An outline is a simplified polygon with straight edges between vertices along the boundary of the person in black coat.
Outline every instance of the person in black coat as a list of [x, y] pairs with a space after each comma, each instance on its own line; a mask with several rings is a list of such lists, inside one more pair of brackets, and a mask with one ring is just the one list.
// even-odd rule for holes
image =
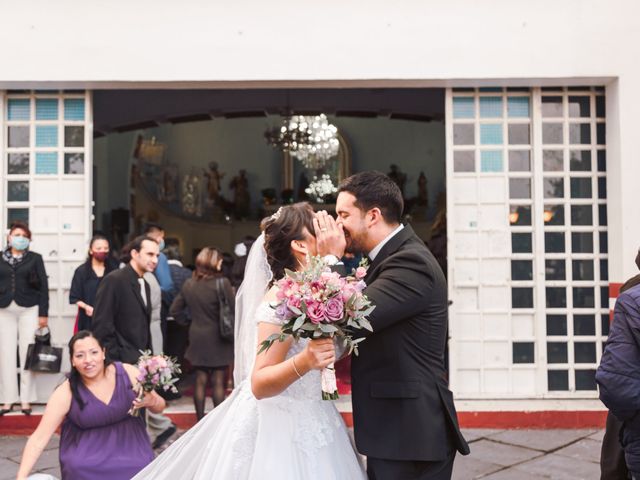
[[[31, 412], [30, 403], [37, 398], [31, 371], [24, 370], [28, 345], [33, 342], [35, 329], [48, 326], [48, 314], [49, 302], [48, 281], [42, 256], [30, 250], [31, 232], [26, 224], [19, 222], [14, 222], [9, 229], [8, 245], [0, 255], [0, 400], [2, 404], [0, 415], [10, 412], [14, 403], [21, 401], [21, 411], [28, 416]], [[19, 390], [16, 372], [16, 350], [18, 350], [21, 368]]]
[[367, 456], [367, 473], [371, 479], [450, 479], [456, 451], [468, 455], [469, 448], [459, 429], [453, 397], [447, 385], [444, 361], [448, 313], [447, 288], [443, 273], [435, 258], [410, 227], [400, 223], [403, 206], [402, 196], [396, 184], [384, 174], [377, 172], [362, 172], [346, 179], [340, 186], [336, 206], [337, 222], [325, 212], [319, 212], [314, 222], [319, 253], [333, 264], [345, 252], [366, 252], [370, 260], [365, 292], [376, 308], [369, 317], [374, 333], [356, 331], [355, 336], [368, 335], [359, 345], [359, 355], [352, 358], [352, 395], [355, 441], [359, 452]]
[[158, 263], [159, 245], [152, 237], [139, 236], [130, 243], [130, 260], [126, 266], [107, 275], [98, 288], [93, 315], [93, 334], [104, 343], [110, 360], [133, 364], [137, 363], [141, 350], [151, 349], [150, 326], [151, 305], [149, 285], [142, 276], [147, 272], [153, 272]]
[[104, 277], [109, 273], [117, 268], [115, 261], [110, 258], [110, 246], [108, 240], [102, 235], [97, 234], [93, 236], [90, 242], [88, 256], [87, 260], [75, 270], [70, 289], [69, 296], [69, 303], [78, 305], [78, 316], [75, 331], [92, 329], [92, 319], [96, 295], [99, 285]]

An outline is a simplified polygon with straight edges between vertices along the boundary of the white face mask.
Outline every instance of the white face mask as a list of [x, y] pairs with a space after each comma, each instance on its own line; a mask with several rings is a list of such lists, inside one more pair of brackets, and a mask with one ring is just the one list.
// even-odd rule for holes
[[238, 257], [242, 257], [246, 255], [247, 253], [247, 249], [245, 244], [243, 243], [239, 243], [235, 245], [234, 250], [234, 254]]

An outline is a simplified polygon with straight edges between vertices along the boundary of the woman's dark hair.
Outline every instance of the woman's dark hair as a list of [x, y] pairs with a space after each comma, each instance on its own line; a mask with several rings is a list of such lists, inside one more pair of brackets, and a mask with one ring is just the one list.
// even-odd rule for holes
[[[85, 408], [85, 403], [82, 399], [79, 393], [79, 384], [82, 380], [79, 372], [73, 365], [73, 356], [74, 346], [77, 341], [90, 337], [96, 339], [97, 342], [100, 348], [104, 350], [104, 346], [100, 339], [94, 336], [93, 332], [86, 330], [81, 330], [72, 336], [68, 344], [69, 354], [70, 356], [71, 370], [67, 377], [69, 381], [73, 399], [77, 402], [81, 410]], [[104, 367], [108, 366], [111, 362], [108, 358], [105, 358]]]
[[15, 221], [10, 225], [9, 230], [9, 235], [11, 235], [15, 229], [22, 229], [26, 234], [27, 238], [32, 239], [32, 233], [28, 226], [25, 222], [19, 221]]
[[220, 271], [218, 268], [218, 264], [222, 257], [221, 251], [215, 247], [209, 246], [211, 247], [204, 247], [198, 254], [195, 260], [195, 269], [193, 273], [193, 278], [196, 280], [211, 278], [217, 275], [220, 275]]
[[314, 235], [314, 228], [313, 224], [314, 212], [311, 206], [306, 201], [281, 207], [275, 215], [265, 218], [260, 225], [266, 239], [264, 244], [267, 255], [267, 259], [273, 274], [273, 278], [277, 280], [283, 277], [285, 269], [295, 270], [297, 263], [296, 258], [291, 249], [291, 242], [295, 240], [305, 240], [305, 228], [309, 235]]
[[[90, 250], [95, 242], [100, 240], [107, 241], [110, 250], [111, 246], [111, 245], [107, 237], [101, 234], [95, 234], [91, 239], [89, 245], [89, 250]], [[91, 258], [92, 259], [90, 254], [88, 254], [86, 262], [91, 262]]]
[[352, 194], [355, 198], [354, 205], [364, 212], [366, 212], [376, 207], [380, 209], [383, 218], [387, 224], [397, 224], [401, 222], [402, 214], [404, 206], [404, 201], [400, 189], [392, 179], [382, 172], [374, 171], [365, 171], [353, 175], [345, 179], [338, 187], [338, 192], [346, 192]]

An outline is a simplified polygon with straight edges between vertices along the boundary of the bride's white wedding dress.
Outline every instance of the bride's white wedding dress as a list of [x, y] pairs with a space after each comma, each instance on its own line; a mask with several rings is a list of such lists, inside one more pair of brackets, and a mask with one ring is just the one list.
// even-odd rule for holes
[[[366, 478], [349, 438], [345, 424], [332, 402], [321, 399], [319, 370], [312, 370], [277, 396], [258, 400], [252, 395], [249, 377], [239, 384], [228, 398], [174, 443], [133, 479], [173, 480], [178, 479], [279, 479], [303, 480], [308, 479], [362, 479]], [[271, 307], [264, 302], [254, 311], [258, 321], [279, 324]], [[286, 358], [303, 351], [308, 339], [292, 343]]]

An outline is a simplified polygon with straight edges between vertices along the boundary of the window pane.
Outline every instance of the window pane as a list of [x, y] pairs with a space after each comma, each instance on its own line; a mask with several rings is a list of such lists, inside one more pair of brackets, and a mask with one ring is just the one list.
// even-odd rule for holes
[[516, 199], [524, 198], [527, 199], [531, 198], [531, 179], [527, 178], [509, 178], [509, 198]]
[[607, 224], [607, 209], [606, 205], [600, 205], [598, 206], [599, 216], [599, 225], [602, 226], [606, 226]]
[[454, 171], [459, 172], [471, 172], [475, 171], [475, 151], [454, 151]]
[[543, 184], [544, 198], [564, 198], [564, 177], [544, 177]]
[[604, 314], [602, 315], [601, 316], [601, 327], [602, 335], [607, 336], [609, 335], [610, 323], [611, 320], [609, 314]]
[[568, 363], [567, 343], [565, 342], [547, 342], [547, 363]]
[[563, 150], [543, 150], [543, 171], [563, 171]]
[[14, 201], [16, 202], [29, 201], [29, 181], [8, 181], [7, 183], [8, 187], [7, 192], [7, 201], [11, 202]]
[[510, 150], [508, 156], [509, 154], [509, 171], [531, 171], [530, 158], [530, 151], [526, 150]]
[[566, 287], [545, 287], [546, 299], [546, 308], [566, 308], [567, 303], [566, 300]]
[[503, 172], [503, 152], [500, 150], [484, 150], [480, 152], [480, 172]]
[[565, 259], [546, 259], [545, 262], [545, 276], [546, 280], [565, 280], [566, 278]]
[[586, 390], [595, 391], [597, 388], [595, 377], [595, 370], [575, 370], [575, 382], [576, 390]]
[[548, 387], [549, 391], [569, 391], [568, 380], [568, 371], [564, 370], [553, 370], [548, 372]]
[[454, 124], [453, 130], [454, 136], [454, 145], [472, 145], [475, 143], [474, 138], [474, 128], [475, 128], [473, 124]]
[[597, 155], [598, 171], [603, 172], [607, 171], [606, 170], [606, 151], [604, 150], [597, 150]]
[[28, 224], [29, 222], [29, 208], [7, 208], [7, 225], [11, 225], [14, 221], [21, 221]]
[[558, 205], [544, 205], [544, 224], [549, 226], [558, 225], [565, 225], [564, 204]]
[[591, 125], [588, 123], [571, 123], [569, 126], [569, 140], [570, 144], [591, 144]]
[[530, 130], [528, 124], [509, 124], [508, 128], [509, 142], [510, 145], [526, 145], [530, 144]]
[[593, 253], [593, 234], [590, 232], [572, 232], [572, 253]]
[[502, 117], [503, 113], [503, 102], [502, 97], [498, 96], [484, 96], [479, 98], [480, 108], [480, 118], [498, 118]]
[[84, 153], [65, 153], [64, 160], [64, 174], [84, 174]]
[[573, 287], [573, 304], [574, 308], [593, 308], [595, 305], [595, 295], [594, 288], [590, 287]]
[[583, 315], [574, 315], [574, 321], [573, 319], [574, 329], [574, 335], [595, 335], [595, 315]]
[[8, 126], [8, 147], [12, 148], [29, 147], [29, 126]]
[[585, 150], [570, 150], [570, 171], [591, 171], [591, 151]]
[[533, 288], [523, 287], [513, 287], [512, 290], [512, 308], [533, 308]]
[[605, 97], [603, 96], [597, 96], [595, 97], [596, 109], [596, 117], [603, 118], [604, 118], [606, 114], [605, 105]]
[[534, 342], [513, 342], [513, 364], [530, 363], [535, 363]]
[[565, 237], [563, 232], [545, 232], [545, 252], [550, 253], [561, 253], [565, 252]]
[[583, 281], [584, 280], [594, 280], [594, 265], [593, 260], [572, 260], [572, 268], [573, 280]]
[[593, 213], [591, 205], [571, 205], [571, 225], [593, 225]]
[[65, 147], [80, 147], [84, 146], [84, 126], [65, 126], [64, 132], [65, 134]]
[[[608, 253], [608, 237], [607, 232], [599, 232], [599, 239], [600, 253]], [[593, 251], [593, 247], [592, 245], [592, 250], [590, 251]]]
[[58, 120], [58, 99], [36, 99], [36, 120]]
[[601, 199], [606, 199], [607, 197], [607, 191], [606, 184], [607, 186], [606, 177], [599, 177], [598, 180], [598, 198]]
[[562, 103], [563, 97], [561, 96], [542, 96], [542, 117], [563, 117], [563, 107]]
[[503, 128], [502, 124], [480, 124], [480, 144], [485, 145], [499, 145], [503, 144]]
[[543, 144], [551, 145], [554, 144], [563, 144], [563, 123], [543, 123], [542, 128], [542, 138]]
[[508, 117], [513, 118], [527, 118], [530, 116], [529, 99], [528, 97], [508, 97], [507, 101], [507, 105]]
[[509, 221], [512, 226], [524, 226], [531, 225], [531, 206], [519, 206], [511, 205], [510, 210]]
[[512, 253], [528, 253], [532, 252], [532, 234], [528, 233], [512, 233], [511, 237], [512, 239]]
[[572, 117], [590, 117], [590, 96], [569, 96], [568, 102], [569, 116]]
[[8, 153], [8, 168], [7, 173], [10, 175], [29, 174], [29, 153]]
[[453, 118], [457, 119], [460, 118], [464, 118], [473, 119], [475, 116], [475, 101], [473, 97], [453, 97]]
[[511, 280], [533, 280], [533, 268], [531, 260], [511, 260]]
[[596, 126], [597, 144], [600, 145], [605, 145], [606, 143], [606, 125], [603, 123], [598, 123]]
[[579, 178], [571, 177], [570, 182], [571, 198], [592, 198], [592, 183], [591, 178]]
[[603, 280], [608, 280], [608, 260], [606, 259], [601, 259], [600, 262], [600, 279]]
[[566, 315], [551, 314], [546, 316], [547, 335], [567, 335], [567, 319]]
[[574, 342], [574, 351], [575, 363], [596, 363], [596, 346], [594, 342]]

